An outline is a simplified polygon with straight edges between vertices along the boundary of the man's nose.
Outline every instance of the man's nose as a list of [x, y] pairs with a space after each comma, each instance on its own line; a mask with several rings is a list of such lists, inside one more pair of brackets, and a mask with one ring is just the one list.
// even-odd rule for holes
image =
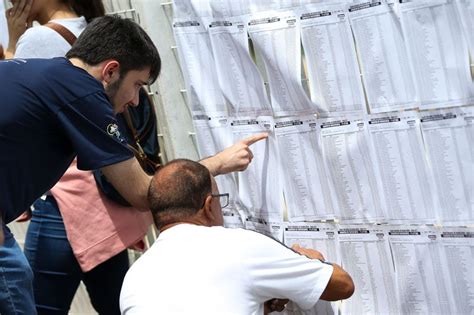
[[138, 106], [139, 104], [139, 96], [140, 92], [139, 91], [135, 93], [134, 97], [129, 104], [134, 107]]

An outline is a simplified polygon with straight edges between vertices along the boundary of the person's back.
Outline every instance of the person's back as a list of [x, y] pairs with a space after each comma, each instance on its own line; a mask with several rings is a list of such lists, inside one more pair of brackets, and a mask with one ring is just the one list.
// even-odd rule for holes
[[[27, 30], [20, 38], [16, 46], [14, 58], [47, 58], [64, 57], [71, 47], [67, 40], [50, 27], [42, 25], [38, 25]], [[86, 19], [83, 17], [73, 17], [67, 18], [54, 19], [49, 22], [61, 25], [73, 34], [77, 38], [87, 25]]]
[[[11, 217], [6, 217], [5, 222], [8, 223], [31, 205], [36, 197], [53, 186], [68, 167], [76, 153], [79, 158], [79, 167], [93, 169], [99, 167], [94, 160], [87, 160], [92, 151], [106, 159], [110, 155], [106, 152], [112, 148], [124, 153], [124, 158], [131, 158], [130, 154], [118, 138], [116, 146], [109, 141], [102, 143], [101, 138], [110, 139], [107, 129], [108, 125], [116, 121], [112, 108], [109, 104], [103, 86], [87, 72], [74, 66], [65, 58], [57, 58], [49, 60], [31, 59], [27, 60], [17, 59], [0, 62], [0, 77], [9, 77], [0, 86], [2, 115], [0, 115], [0, 155], [0, 166], [3, 170], [0, 179], [0, 208]], [[92, 126], [101, 128], [101, 136], [90, 139], [84, 137], [71, 140], [72, 135], [82, 129], [86, 130]], [[105, 105], [92, 108], [90, 102]], [[86, 116], [98, 118], [95, 120], [86, 119]], [[83, 116], [94, 110], [94, 114]]]
[[209, 227], [186, 224], [180, 224], [163, 232], [147, 253], [132, 266], [125, 279], [121, 295], [121, 313], [126, 315], [159, 313], [172, 314], [263, 314], [264, 302], [274, 298], [290, 298], [306, 309], [314, 305], [324, 291], [332, 273], [332, 267], [317, 261], [310, 261], [272, 239], [252, 231], [219, 227]]

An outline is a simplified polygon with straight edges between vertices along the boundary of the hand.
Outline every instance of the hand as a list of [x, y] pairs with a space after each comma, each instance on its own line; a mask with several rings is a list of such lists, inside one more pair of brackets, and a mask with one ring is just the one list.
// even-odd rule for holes
[[20, 223], [29, 221], [30, 220], [32, 216], [32, 212], [31, 209], [28, 209], [19, 216], [15, 221]]
[[3, 47], [0, 43], [0, 60], [6, 59], [5, 58], [5, 56]]
[[286, 305], [289, 301], [288, 299], [275, 299], [277, 298], [266, 301], [264, 304], [264, 314], [269, 314], [269, 313], [277, 311], [277, 312], [281, 312], [285, 309]]
[[296, 251], [298, 253], [307, 257], [311, 259], [317, 259], [323, 261], [325, 261], [325, 259], [323, 255], [319, 251], [312, 249], [302, 247], [297, 244], [292, 245], [292, 249]]
[[32, 0], [19, 0], [14, 3], [13, 7], [5, 11], [5, 13], [8, 25], [9, 37], [9, 43], [5, 55], [8, 58], [13, 58], [16, 49], [16, 45], [19, 39], [24, 32], [32, 25], [32, 21], [28, 19], [32, 5]]
[[253, 159], [253, 154], [249, 147], [251, 145], [258, 141], [268, 138], [268, 133], [263, 133], [251, 136], [240, 141], [218, 153], [212, 157], [206, 159], [200, 162], [210, 170], [211, 174], [215, 176], [220, 174], [224, 174], [236, 171], [241, 171], [245, 170]]

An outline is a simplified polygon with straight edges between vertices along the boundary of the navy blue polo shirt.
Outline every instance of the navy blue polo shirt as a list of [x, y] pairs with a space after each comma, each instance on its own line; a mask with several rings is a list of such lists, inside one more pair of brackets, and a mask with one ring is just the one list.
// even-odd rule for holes
[[5, 223], [12, 221], [28, 208], [34, 201], [53, 186], [61, 177], [77, 154], [78, 169], [93, 170], [129, 159], [133, 157], [118, 129], [112, 106], [101, 83], [82, 69], [74, 66], [65, 58], [46, 59], [8, 60], [0, 62], [0, 209]]

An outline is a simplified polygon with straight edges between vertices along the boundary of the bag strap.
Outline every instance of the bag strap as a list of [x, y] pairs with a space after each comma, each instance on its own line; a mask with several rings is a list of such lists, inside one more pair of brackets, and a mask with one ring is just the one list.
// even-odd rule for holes
[[133, 138], [133, 144], [127, 143], [128, 147], [132, 150], [137, 158], [141, 164], [147, 164], [152, 165], [156, 170], [159, 165], [150, 159], [148, 157], [140, 143], [141, 140], [151, 131], [152, 127], [156, 120], [156, 114], [153, 103], [145, 88], [141, 88], [145, 92], [148, 99], [148, 104], [150, 111], [150, 116], [148, 120], [145, 124], [145, 127], [141, 135], [138, 133], [133, 123], [129, 109], [127, 108], [122, 114], [125, 119], [128, 128]]
[[43, 25], [52, 29], [62, 36], [71, 46], [73, 45], [77, 38], [72, 32], [62, 25], [57, 23], [51, 22], [46, 23], [48, 24]]
[[153, 102], [148, 94], [148, 93], [145, 88], [142, 88], [142, 92], [144, 91], [146, 94], [147, 99], [148, 97], [148, 104], [150, 112], [150, 117], [149, 115], [148, 121], [145, 122], [145, 126], [142, 133], [140, 135], [137, 131], [133, 123], [130, 112], [128, 107], [126, 111], [125, 110], [122, 114], [126, 120], [127, 126], [129, 129], [136, 143], [142, 140], [149, 132], [156, 120], [156, 113], [153, 104]]
[[133, 148], [135, 152], [136, 152], [143, 158], [146, 156], [144, 152], [144, 151], [139, 143], [139, 137], [136, 129], [133, 123], [131, 118], [130, 113], [127, 108], [122, 114], [125, 119], [128, 128], [133, 138], [135, 146], [133, 145], [128, 144], [128, 146]]

